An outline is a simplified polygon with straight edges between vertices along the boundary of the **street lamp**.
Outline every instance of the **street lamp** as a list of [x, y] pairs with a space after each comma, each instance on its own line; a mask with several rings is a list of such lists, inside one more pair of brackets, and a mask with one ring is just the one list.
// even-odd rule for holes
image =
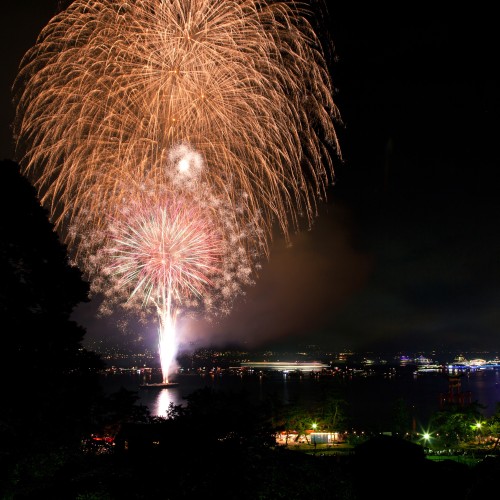
[[478, 434], [477, 439], [479, 444], [481, 444], [482, 440], [481, 437], [482, 431], [481, 433], [482, 426], [482, 422], [480, 421], [476, 421], [471, 427], [476, 430]]
[[423, 444], [425, 447], [429, 447], [432, 437], [432, 433], [428, 430], [424, 431], [423, 432], [420, 439], [422, 442], [423, 440]]
[[[312, 435], [312, 442], [314, 445], [315, 450], [316, 448], [316, 444], [317, 444], [316, 440], [316, 436], [314, 435]], [[317, 423], [313, 422], [311, 426], [314, 432], [317, 428]]]

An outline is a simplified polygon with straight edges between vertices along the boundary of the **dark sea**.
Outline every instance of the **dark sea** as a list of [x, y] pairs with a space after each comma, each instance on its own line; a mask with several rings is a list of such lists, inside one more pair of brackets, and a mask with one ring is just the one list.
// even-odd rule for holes
[[[256, 403], [268, 397], [278, 398], [283, 403], [316, 403], [330, 396], [347, 401], [346, 411], [351, 430], [387, 432], [393, 419], [395, 403], [399, 400], [407, 407], [413, 418], [418, 431], [426, 428], [431, 415], [440, 409], [442, 397], [449, 393], [451, 373], [447, 371], [416, 373], [415, 366], [382, 367], [378, 366], [356, 371], [343, 371], [331, 376], [313, 376], [307, 373], [300, 374], [276, 372], [244, 374], [180, 373], [170, 378], [179, 385], [170, 388], [140, 387], [146, 383], [161, 382], [161, 372], [150, 372], [130, 371], [103, 375], [103, 387], [108, 394], [123, 388], [137, 392], [139, 404], [147, 407], [153, 416], [165, 416], [170, 403], [177, 405], [187, 405], [186, 397], [195, 391], [207, 387], [217, 391], [234, 392], [245, 391]], [[459, 391], [466, 394], [471, 401], [482, 405], [481, 412], [486, 419], [495, 413], [497, 405], [500, 401], [500, 369], [471, 370], [458, 373]]]

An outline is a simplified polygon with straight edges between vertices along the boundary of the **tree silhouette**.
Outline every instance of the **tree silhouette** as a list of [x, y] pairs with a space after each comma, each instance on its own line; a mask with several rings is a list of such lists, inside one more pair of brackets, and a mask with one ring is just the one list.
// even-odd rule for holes
[[320, 418], [325, 430], [329, 432], [340, 432], [344, 431], [348, 421], [347, 410], [347, 404], [346, 400], [333, 395], [328, 396], [320, 408]]
[[461, 445], [468, 441], [472, 440], [476, 433], [474, 430], [475, 423], [483, 419], [481, 411], [486, 407], [475, 401], [465, 406], [461, 405], [448, 405], [445, 409], [435, 412], [431, 417], [429, 426], [439, 434], [439, 439], [444, 447], [453, 447]]
[[0, 241], [0, 313], [3, 321], [2, 336], [3, 368], [8, 380], [3, 389], [3, 400], [0, 409], [0, 440], [2, 465], [14, 465], [29, 453], [35, 468], [42, 465], [32, 458], [38, 453], [46, 453], [63, 447], [68, 450], [78, 448], [82, 434], [91, 429], [93, 404], [101, 397], [97, 371], [103, 364], [97, 355], [84, 349], [81, 344], [86, 330], [70, 319], [71, 312], [78, 303], [88, 301], [89, 284], [82, 279], [80, 271], [69, 264], [66, 249], [60, 242], [36, 196], [36, 191], [20, 173], [18, 165], [11, 161], [1, 161], [0, 166], [0, 203], [2, 218], [2, 237]]

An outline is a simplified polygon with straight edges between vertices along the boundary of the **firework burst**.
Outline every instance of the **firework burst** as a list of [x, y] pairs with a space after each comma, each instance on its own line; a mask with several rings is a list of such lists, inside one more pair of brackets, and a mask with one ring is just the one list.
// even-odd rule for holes
[[174, 195], [152, 199], [143, 195], [132, 200], [110, 224], [106, 244], [98, 251], [96, 262], [100, 268], [98, 274], [104, 277], [104, 282], [95, 281], [94, 288], [98, 282], [102, 291], [109, 300], [125, 297], [125, 305], [145, 311], [152, 308], [156, 311], [159, 322], [159, 349], [164, 383], [168, 383], [171, 362], [175, 354], [175, 325], [179, 309], [203, 300], [209, 288], [214, 286], [213, 278], [221, 272], [226, 247], [224, 235], [214, 220], [214, 213], [194, 203], [178, 198]]
[[226, 0], [137, 0], [130, 2], [111, 0], [77, 0], [49, 22], [23, 60], [15, 86], [17, 105], [16, 133], [24, 171], [37, 185], [43, 204], [51, 208], [55, 225], [60, 230], [79, 213], [91, 214], [93, 225], [105, 224], [100, 205], [121, 196], [123, 175], [163, 182], [163, 171], [174, 146], [186, 142], [202, 154], [207, 168], [201, 173], [219, 195], [236, 202], [243, 193], [248, 197], [248, 211], [262, 213], [263, 237], [270, 238], [273, 224], [277, 222], [287, 237], [290, 226], [297, 227], [300, 213], [310, 222], [315, 214], [317, 199], [323, 197], [332, 172], [330, 157], [332, 149], [339, 150], [332, 120], [338, 118], [327, 66], [303, 3], [274, 1]]
[[75, 261], [92, 280], [94, 290], [121, 290], [118, 296], [131, 308], [140, 302], [170, 312], [159, 320], [174, 326], [177, 311], [196, 303], [217, 304], [227, 311], [232, 298], [248, 284], [260, 258], [268, 255], [274, 227], [278, 226], [286, 239], [305, 222], [310, 225], [333, 177], [333, 154], [340, 155], [334, 124], [340, 118], [333, 99], [333, 89], [321, 44], [309, 21], [311, 13], [305, 3], [290, 1], [222, 0], [76, 0], [51, 20], [22, 60], [14, 88], [16, 107], [15, 133], [22, 172], [31, 180]]
[[[99, 239], [99, 243], [90, 240], [89, 249], [97, 249], [91, 254], [84, 248], [88, 256], [85, 261], [87, 274], [93, 277], [91, 289], [94, 294], [102, 294], [101, 314], [108, 314], [119, 307], [146, 320], [152, 311], [158, 320], [159, 350], [164, 383], [168, 383], [171, 364], [176, 352], [175, 327], [179, 315], [204, 314], [209, 317], [230, 312], [232, 302], [252, 281], [252, 273], [255, 263], [249, 260], [249, 253], [246, 249], [247, 240], [260, 230], [249, 225], [246, 232], [236, 232], [240, 227], [233, 211], [226, 208], [199, 184], [197, 190], [170, 190], [156, 186], [131, 189], [131, 197], [126, 197], [102, 234], [93, 233], [94, 239]], [[191, 152], [179, 162], [192, 158]], [[254, 252], [256, 259], [262, 254]]]

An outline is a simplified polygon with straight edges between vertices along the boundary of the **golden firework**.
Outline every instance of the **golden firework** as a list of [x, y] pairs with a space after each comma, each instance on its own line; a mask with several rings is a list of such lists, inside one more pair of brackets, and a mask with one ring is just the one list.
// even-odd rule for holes
[[162, 364], [165, 382], [175, 348], [173, 340], [178, 311], [203, 303], [206, 309], [228, 311], [232, 298], [251, 282], [260, 258], [268, 255], [275, 224], [287, 240], [303, 221], [310, 226], [333, 178], [333, 155], [341, 156], [334, 125], [339, 118], [324, 52], [309, 19], [312, 13], [305, 3], [291, 1], [217, 0], [76, 0], [49, 22], [22, 61], [14, 87], [16, 106], [15, 136], [22, 171], [36, 187], [40, 198], [76, 263], [91, 280], [93, 291], [103, 292], [109, 299], [105, 307], [118, 299], [133, 310], [153, 305], [158, 312]]
[[78, 246], [66, 230], [75, 217], [94, 227], [102, 227], [130, 179], [168, 184], [171, 149], [185, 143], [201, 154], [206, 167], [200, 174], [216, 195], [233, 203], [245, 196], [248, 200], [242, 218], [260, 216], [266, 252], [273, 225], [277, 222], [287, 239], [291, 228], [298, 229], [301, 216], [310, 224], [316, 213], [316, 205], [333, 177], [331, 151], [339, 151], [333, 120], [340, 118], [333, 100], [332, 84], [319, 41], [308, 19], [310, 13], [305, 3], [279, 1], [219, 0], [137, 0], [128, 2], [113, 0], [77, 0], [52, 19], [42, 31], [35, 46], [24, 56], [15, 86], [17, 106], [16, 134], [21, 166], [39, 190], [40, 197], [73, 253], [78, 254]]

